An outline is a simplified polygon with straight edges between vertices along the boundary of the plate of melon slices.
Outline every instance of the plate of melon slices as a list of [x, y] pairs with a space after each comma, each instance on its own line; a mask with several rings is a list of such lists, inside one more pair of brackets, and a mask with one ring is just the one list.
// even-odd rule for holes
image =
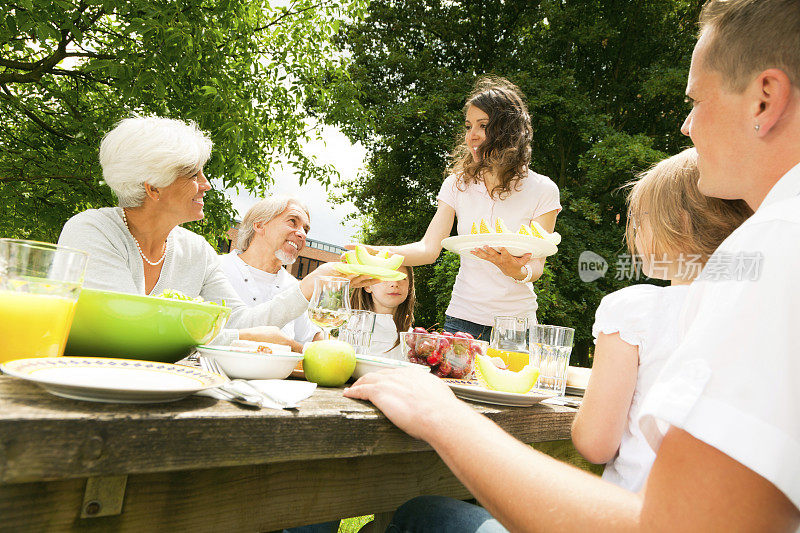
[[513, 232], [508, 229], [501, 218], [497, 218], [491, 228], [484, 218], [472, 225], [472, 232], [468, 235], [461, 235], [444, 238], [441, 243], [444, 248], [458, 254], [468, 254], [473, 250], [487, 246], [496, 249], [504, 248], [512, 255], [518, 257], [530, 253], [534, 257], [546, 257], [557, 253], [558, 249], [557, 245], [562, 241], [558, 232], [548, 233], [538, 222], [534, 221], [530, 225], [522, 224], [518, 232]]
[[334, 263], [334, 267], [340, 272], [344, 274], [366, 275], [384, 281], [397, 281], [408, 277], [405, 273], [398, 270], [401, 266], [405, 257], [398, 254], [392, 254], [386, 251], [382, 251], [372, 255], [363, 245], [357, 245], [354, 250], [346, 252], [344, 256], [344, 262], [340, 262]]
[[498, 367], [492, 358], [484, 355], [478, 355], [475, 360], [475, 380], [448, 379], [444, 380], [457, 397], [464, 399], [486, 403], [511, 406], [531, 406], [544, 400], [559, 395], [553, 391], [538, 390], [534, 388], [539, 376], [539, 369], [532, 365], [527, 365], [521, 370], [517, 372]]

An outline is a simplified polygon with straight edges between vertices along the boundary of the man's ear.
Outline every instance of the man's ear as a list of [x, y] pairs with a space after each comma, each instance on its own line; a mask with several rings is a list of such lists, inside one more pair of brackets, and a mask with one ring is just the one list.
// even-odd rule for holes
[[265, 231], [265, 222], [260, 220], [253, 222], [253, 227], [255, 232], [258, 233], [264, 233]]
[[754, 128], [756, 136], [764, 138], [774, 125], [782, 118], [791, 99], [792, 85], [791, 81], [783, 70], [776, 68], [764, 70], [753, 82], [753, 91], [758, 103], [754, 118]]

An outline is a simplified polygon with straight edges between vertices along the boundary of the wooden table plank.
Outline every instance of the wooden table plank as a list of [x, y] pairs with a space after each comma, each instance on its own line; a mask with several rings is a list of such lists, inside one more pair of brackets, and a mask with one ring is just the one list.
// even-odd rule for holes
[[470, 495], [433, 451], [347, 459], [333, 459], [267, 464], [263, 465], [129, 476], [122, 514], [111, 517], [80, 519], [79, 514], [85, 480], [65, 480], [48, 483], [0, 485], [0, 514], [3, 518], [0, 528], [16, 531], [238, 531], [268, 531], [291, 526], [393, 510], [409, 499], [420, 494], [438, 494], [467, 499]]
[[[126, 474], [137, 474], [276, 463], [398, 454], [431, 450], [426, 443], [411, 438], [395, 427], [372, 404], [342, 397], [341, 389], [320, 389], [296, 410], [252, 410], [203, 397], [191, 397], [174, 403], [146, 405], [107, 404], [69, 400], [51, 396], [36, 385], [0, 375], [0, 483], [18, 483]], [[474, 409], [484, 414], [517, 438], [528, 443], [567, 439], [574, 409], [559, 406], [503, 407], [471, 403]]]
[[[0, 485], [0, 514], [3, 518], [0, 530], [17, 531], [197, 531], [267, 531], [339, 518], [392, 511], [411, 498], [423, 494], [435, 494], [463, 499], [472, 497], [433, 451], [357, 458], [294, 462], [130, 476], [128, 480], [122, 515], [87, 519], [79, 519], [85, 480], [64, 480], [52, 482]], [[549, 449], [553, 452], [560, 447], [550, 444]], [[569, 447], [569, 441], [560, 441], [563, 447]]]

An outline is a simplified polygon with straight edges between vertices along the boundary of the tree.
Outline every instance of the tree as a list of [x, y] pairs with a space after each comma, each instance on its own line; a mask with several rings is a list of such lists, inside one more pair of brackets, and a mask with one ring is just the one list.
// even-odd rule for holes
[[[0, 205], [0, 235], [54, 241], [66, 219], [83, 209], [113, 204], [111, 192], [102, 182], [96, 151], [103, 135], [121, 119], [134, 113], [159, 115], [193, 120], [211, 135], [216, 147], [206, 168], [207, 176], [218, 179], [227, 187], [244, 187], [259, 194], [269, 184], [271, 164], [281, 156], [297, 167], [302, 178], [329, 179], [332, 169], [320, 167], [302, 153], [301, 144], [311, 134], [302, 105], [308, 91], [325, 95], [325, 88], [314, 84], [319, 69], [342, 75], [340, 61], [330, 49], [330, 39], [346, 14], [359, 7], [356, 0], [292, 0], [284, 7], [272, 9], [266, 0], [13, 0], [0, 5]], [[229, 226], [233, 210], [219, 190], [206, 195], [206, 219], [195, 227], [210, 237], [222, 235]]]
[[[563, 209], [556, 226], [564, 238], [558, 254], [549, 259], [544, 276], [536, 285], [540, 306], [539, 321], [577, 328], [573, 360], [585, 364], [591, 350], [591, 326], [599, 298], [631, 281], [614, 277], [615, 258], [625, 250], [622, 241], [625, 219], [624, 194], [618, 189], [642, 169], [689, 144], [678, 131], [686, 109], [683, 93], [701, 1], [655, 0], [649, 2], [606, 0], [506, 0], [380, 0], [371, 2], [364, 19], [345, 26], [338, 43], [353, 58], [346, 79], [334, 72], [326, 76], [332, 87], [328, 94], [314, 98], [320, 114], [370, 150], [367, 168], [359, 178], [347, 184], [343, 192], [368, 217], [364, 233], [369, 243], [402, 243], [420, 239], [432, 215], [449, 153], [461, 133], [463, 102], [477, 76], [485, 73], [507, 77], [520, 86], [526, 96], [534, 125], [532, 168], [551, 177], [560, 187]], [[419, 269], [417, 292], [419, 299], [418, 321], [427, 325], [441, 320], [458, 259], [444, 255], [436, 266]], [[587, 284], [578, 277], [578, 257], [589, 249], [610, 262], [609, 275]]]

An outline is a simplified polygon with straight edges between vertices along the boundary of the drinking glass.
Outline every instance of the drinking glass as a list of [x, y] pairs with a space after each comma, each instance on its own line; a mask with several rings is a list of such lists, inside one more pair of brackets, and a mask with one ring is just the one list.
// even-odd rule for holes
[[0, 339], [0, 364], [18, 358], [59, 356], [63, 353], [83, 279], [89, 254], [82, 251], [48, 243], [10, 239], [0, 239]]
[[496, 316], [494, 320], [494, 326], [491, 333], [489, 347], [487, 351], [488, 356], [501, 358], [510, 370], [517, 372], [529, 364], [529, 348], [528, 339], [529, 321], [528, 317], [506, 316]]
[[540, 373], [536, 387], [540, 389], [554, 391], [563, 396], [565, 391], [569, 361], [574, 339], [574, 329], [566, 327], [536, 324], [530, 327], [530, 362], [539, 368]]
[[366, 310], [352, 310], [350, 316], [339, 330], [339, 340], [347, 342], [351, 344], [357, 354], [369, 354], [372, 336], [374, 329], [376, 318], [376, 313]]
[[308, 313], [310, 320], [322, 329], [326, 339], [330, 339], [330, 330], [341, 326], [347, 319], [351, 312], [349, 301], [349, 293], [350, 283], [347, 279], [335, 277], [320, 277], [315, 280], [314, 291], [309, 304]]

